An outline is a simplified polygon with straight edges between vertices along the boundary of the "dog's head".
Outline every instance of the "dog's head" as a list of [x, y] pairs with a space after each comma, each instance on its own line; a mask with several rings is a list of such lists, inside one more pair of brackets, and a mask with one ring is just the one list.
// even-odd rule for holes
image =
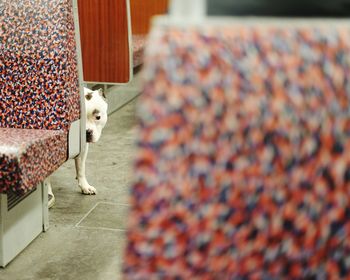
[[101, 135], [103, 129], [107, 121], [107, 110], [108, 106], [105, 100], [105, 97], [102, 90], [97, 90], [93, 91], [84, 87], [85, 102], [86, 112], [86, 141], [94, 143], [98, 141]]

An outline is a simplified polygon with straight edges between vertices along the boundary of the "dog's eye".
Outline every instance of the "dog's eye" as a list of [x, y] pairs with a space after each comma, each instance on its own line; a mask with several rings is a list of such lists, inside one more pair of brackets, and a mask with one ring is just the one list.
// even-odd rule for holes
[[96, 120], [100, 120], [101, 118], [101, 116], [96, 116]]

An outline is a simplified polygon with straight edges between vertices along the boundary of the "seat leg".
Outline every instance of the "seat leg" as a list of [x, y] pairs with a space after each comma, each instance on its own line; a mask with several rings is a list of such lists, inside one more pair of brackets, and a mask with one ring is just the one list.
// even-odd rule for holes
[[43, 222], [43, 230], [44, 232], [48, 230], [49, 226], [49, 220], [48, 201], [48, 197], [49, 189], [50, 189], [52, 193], [51, 187], [50, 178], [48, 178], [41, 184], [42, 186], [42, 204]]

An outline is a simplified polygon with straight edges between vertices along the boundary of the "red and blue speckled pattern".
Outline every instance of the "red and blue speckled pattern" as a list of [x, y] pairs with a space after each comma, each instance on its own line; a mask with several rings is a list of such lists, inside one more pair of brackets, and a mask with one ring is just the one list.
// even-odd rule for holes
[[67, 133], [63, 131], [36, 129], [24, 129], [0, 128], [0, 193], [12, 190], [18, 193], [23, 193], [35, 187], [67, 160]]
[[135, 180], [131, 192], [131, 209], [128, 226], [128, 243], [125, 256], [124, 275], [127, 279], [349, 279], [350, 271], [350, 81], [350, 28], [324, 23], [320, 27], [266, 26], [223, 26], [204, 29], [159, 27], [153, 30], [146, 53], [144, 73], [145, 85], [139, 104], [138, 113], [140, 124], [135, 165]]
[[80, 103], [77, 68], [77, 61], [72, 4], [72, 0], [5, 0], [0, 3], [0, 192], [6, 192], [10, 189], [20, 193], [30, 190], [47, 177], [67, 159], [67, 135], [70, 124], [80, 118]]
[[133, 67], [135, 67], [140, 66], [143, 62], [143, 55], [146, 42], [146, 35], [134, 35], [132, 36], [133, 54]]
[[15, 0], [5, 0], [0, 3], [0, 127], [15, 128], [62, 129], [67, 131], [71, 122], [79, 119], [80, 110], [75, 37], [72, 4], [72, 0], [29, 0], [25, 1]]

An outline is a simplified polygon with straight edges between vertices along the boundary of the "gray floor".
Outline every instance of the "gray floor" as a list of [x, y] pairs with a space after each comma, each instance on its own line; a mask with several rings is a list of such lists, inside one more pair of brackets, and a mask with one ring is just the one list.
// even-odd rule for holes
[[48, 231], [42, 234], [34, 241], [4, 269], [0, 269], [0, 280], [58, 279], [67, 280], [98, 280], [121, 279], [120, 269], [125, 241], [125, 227], [128, 208], [129, 188], [132, 177], [131, 165], [134, 151], [135, 119], [135, 108], [136, 100], [134, 100], [110, 116], [100, 141], [90, 146], [87, 164], [87, 175], [89, 183], [97, 188], [98, 194], [94, 196], [84, 196], [79, 191], [75, 177], [74, 161], [70, 160], [61, 167], [51, 178], [53, 188], [56, 198], [56, 204], [50, 211], [50, 227]]

